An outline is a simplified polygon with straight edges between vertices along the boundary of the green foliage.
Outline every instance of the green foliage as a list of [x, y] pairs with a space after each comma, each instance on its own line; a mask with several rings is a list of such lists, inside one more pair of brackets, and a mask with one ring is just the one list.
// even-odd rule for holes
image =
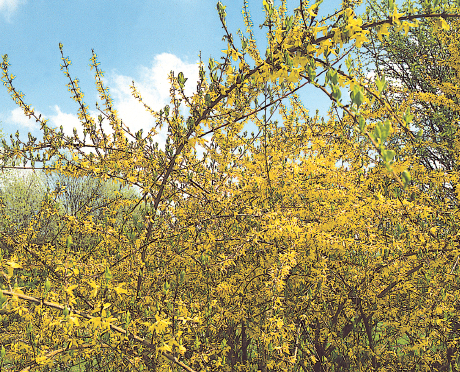
[[16, 231], [19, 231], [27, 226], [34, 217], [38, 215], [46, 189], [43, 179], [38, 175], [30, 171], [12, 170], [7, 170], [1, 175], [0, 182], [0, 196], [2, 203], [3, 210], [2, 212], [8, 216], [8, 223], [3, 218], [3, 229], [14, 227]]
[[[458, 69], [455, 61], [458, 48], [446, 46], [446, 39], [439, 36], [451, 25], [452, 29], [448, 33], [458, 31], [457, 21], [447, 18], [443, 23], [433, 18], [426, 18], [419, 21], [418, 27], [408, 29], [404, 34], [393, 28], [387, 30], [387, 36], [383, 38], [376, 31], [371, 31], [370, 36], [372, 42], [365, 45], [361, 53], [369, 64], [369, 68], [375, 71], [378, 75], [386, 78], [385, 85], [389, 84], [389, 88], [385, 91], [384, 96], [388, 105], [404, 107], [406, 111], [403, 117], [406, 128], [406, 134], [398, 137], [398, 141], [391, 144], [402, 157], [404, 152], [409, 157], [416, 157], [419, 164], [425, 169], [449, 172], [458, 169], [455, 140], [458, 129], [459, 112], [457, 107], [459, 103], [458, 96], [452, 88], [445, 89], [457, 79]], [[451, 1], [428, 2], [424, 1], [405, 1], [402, 6], [402, 11], [412, 13], [419, 11], [433, 12], [442, 11], [447, 12], [454, 7]], [[367, 19], [379, 18], [385, 13], [385, 2], [371, 1], [367, 9]], [[446, 184], [441, 193], [456, 203], [455, 188]], [[375, 83], [381, 92], [382, 80], [376, 79]]]

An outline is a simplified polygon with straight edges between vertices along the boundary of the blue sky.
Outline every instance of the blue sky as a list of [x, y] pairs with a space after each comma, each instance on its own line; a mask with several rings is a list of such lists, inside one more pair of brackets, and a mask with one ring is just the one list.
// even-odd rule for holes
[[[117, 108], [123, 120], [132, 129], [148, 128], [154, 121], [130, 95], [129, 86], [134, 79], [145, 101], [158, 110], [168, 103], [169, 86], [167, 80], [168, 73], [172, 70], [183, 73], [191, 81], [196, 81], [198, 55], [200, 51], [206, 64], [210, 56], [218, 60], [227, 44], [222, 41], [223, 32], [216, 9], [216, 0], [173, 0], [165, 1], [153, 0], [113, 1], [65, 0], [0, 0], [0, 55], [8, 54], [11, 66], [9, 71], [17, 76], [15, 86], [25, 94], [25, 101], [48, 119], [51, 126], [63, 125], [66, 132], [70, 134], [74, 125], [78, 127], [77, 106], [71, 99], [66, 87], [67, 81], [60, 69], [60, 55], [58, 44], [63, 42], [65, 55], [70, 57], [72, 64], [70, 72], [73, 77], [78, 77], [90, 111], [95, 112], [96, 93], [93, 73], [88, 66], [92, 48], [96, 51]], [[19, 131], [23, 138], [30, 131], [35, 135], [39, 135], [38, 127], [35, 122], [26, 118], [15, 105], [4, 87], [0, 87], [0, 127], [6, 135]], [[228, 29], [235, 34], [238, 28], [245, 29], [241, 13], [243, 0], [221, 0], [226, 7]], [[313, 112], [320, 107], [324, 113], [328, 104], [325, 96], [318, 92], [307, 92], [303, 95], [308, 99], [307, 107]], [[262, 0], [248, 0], [255, 27], [262, 40], [264, 36], [257, 26], [263, 22]], [[341, 4], [336, 0], [325, 0], [322, 6], [326, 11], [331, 11]], [[291, 10], [298, 5], [298, 0], [287, 2]]]

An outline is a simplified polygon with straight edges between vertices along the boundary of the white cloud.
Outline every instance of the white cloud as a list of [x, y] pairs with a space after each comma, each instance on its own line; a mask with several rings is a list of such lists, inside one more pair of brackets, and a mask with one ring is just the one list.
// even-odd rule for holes
[[[110, 92], [120, 119], [134, 132], [142, 128], [145, 132], [152, 127], [155, 123], [154, 119], [145, 109], [142, 104], [132, 97], [130, 88], [129, 88], [133, 80], [131, 77], [115, 74], [111, 75], [107, 84], [110, 88]], [[135, 86], [140, 92], [143, 99], [146, 104], [151, 105], [150, 107], [155, 109], [160, 108], [150, 103], [158, 102], [156, 92], [151, 92], [143, 87], [143, 83], [139, 83]]]
[[[17, 107], [11, 111], [11, 113], [8, 119], [7, 120], [18, 127], [17, 129], [21, 132], [21, 129], [25, 128], [29, 131], [33, 130], [38, 128], [38, 125], [33, 117], [29, 119], [26, 115], [25, 117], [24, 111], [21, 108]], [[40, 114], [39, 112], [35, 111], [35, 115], [39, 116]]]
[[108, 84], [111, 90], [112, 97], [121, 119], [132, 131], [136, 131], [140, 129], [147, 131], [154, 125], [155, 121], [153, 117], [146, 111], [142, 104], [132, 97], [130, 87], [133, 80], [137, 89], [141, 95], [145, 103], [154, 110], [160, 110], [166, 105], [170, 103], [170, 85], [168, 77], [171, 71], [175, 71], [176, 77], [181, 71], [188, 80], [185, 85], [185, 93], [191, 95], [195, 90], [199, 75], [198, 70], [198, 63], [188, 63], [183, 61], [175, 55], [167, 53], [163, 53], [155, 56], [151, 67], [142, 66], [140, 69], [140, 79], [133, 79], [132, 77], [121, 75], [114, 72], [108, 76]]
[[198, 78], [198, 62], [192, 63], [188, 63], [184, 62], [173, 54], [163, 53], [156, 56], [151, 68], [142, 68], [142, 84], [151, 84], [150, 89], [156, 90], [162, 103], [167, 103], [169, 100], [170, 85], [168, 77], [171, 71], [174, 71], [176, 77], [181, 71], [187, 79], [185, 90], [186, 94], [191, 94], [194, 92]]
[[[169, 91], [170, 87], [168, 76], [171, 70], [177, 75], [181, 71], [188, 80], [185, 85], [185, 91], [189, 96], [195, 91], [198, 78], [198, 63], [188, 63], [183, 61], [175, 55], [165, 53], [156, 55], [150, 67], [140, 66], [140, 78], [135, 80], [135, 84], [145, 103], [155, 110], [159, 110], [170, 103]], [[114, 73], [106, 74], [105, 82], [109, 88], [115, 108], [118, 112], [119, 116], [133, 133], [143, 128], [145, 134], [155, 125], [155, 120], [145, 109], [142, 104], [132, 97], [130, 87], [134, 78]], [[77, 128], [78, 136], [83, 137], [83, 127], [77, 115], [64, 112], [56, 105], [52, 107], [55, 113], [48, 116], [49, 120], [48, 126], [58, 128], [62, 125], [65, 135], [73, 135], [73, 128]], [[39, 129], [39, 125], [32, 119], [28, 119], [19, 107], [10, 112], [9, 122], [17, 125], [20, 131], [25, 128], [30, 131]], [[164, 145], [166, 138], [166, 132], [167, 128], [163, 128], [157, 139], [160, 145]], [[90, 111], [90, 115], [96, 119], [100, 113], [96, 111]], [[111, 131], [108, 123], [104, 120], [103, 130]], [[100, 104], [103, 108], [102, 101]]]
[[0, 0], [0, 13], [4, 15], [7, 20], [9, 21], [11, 16], [16, 10], [18, 6], [26, 2], [26, 0]]
[[369, 70], [366, 75], [366, 79], [371, 81], [375, 81], [374, 80], [376, 76], [376, 71], [374, 70]]
[[[47, 125], [58, 129], [62, 125], [65, 135], [73, 135], [73, 127], [77, 128], [79, 136], [83, 136], [83, 128], [76, 114], [69, 114], [62, 112], [59, 106], [55, 105], [53, 108], [56, 114], [47, 116], [49, 120]], [[40, 124], [36, 122], [34, 118], [29, 119], [28, 117], [24, 115], [24, 111], [19, 107], [12, 110], [7, 120], [8, 123], [16, 126], [20, 133], [23, 128], [29, 131], [39, 130]], [[36, 117], [42, 114], [35, 110]]]
[[77, 116], [73, 114], [69, 114], [62, 112], [59, 106], [55, 105], [54, 108], [57, 114], [50, 116], [50, 121], [49, 123], [50, 127], [54, 127], [59, 128], [61, 125], [63, 128], [63, 130], [66, 135], [73, 135], [73, 129], [76, 128], [78, 134], [82, 139], [83, 135], [83, 129], [80, 121]]

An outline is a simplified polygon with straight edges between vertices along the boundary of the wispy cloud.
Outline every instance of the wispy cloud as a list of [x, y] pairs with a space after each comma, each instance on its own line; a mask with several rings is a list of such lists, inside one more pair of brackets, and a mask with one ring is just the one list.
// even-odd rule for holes
[[26, 3], [26, 0], [0, 0], [0, 14], [1, 14], [9, 21], [11, 17], [14, 13], [18, 7], [20, 5]]
[[50, 116], [48, 125], [58, 128], [61, 126], [63, 127], [63, 130], [66, 135], [73, 135], [73, 129], [76, 128], [79, 136], [83, 137], [83, 129], [80, 121], [77, 115], [73, 114], [63, 113], [59, 107], [60, 106], [55, 105], [54, 108], [56, 114]]
[[[186, 63], [173, 54], [164, 53], [155, 56], [150, 67], [142, 66], [139, 70], [139, 79], [134, 79], [130, 76], [120, 75], [116, 71], [106, 74], [105, 82], [109, 88], [114, 102], [114, 106], [123, 122], [134, 132], [142, 129], [146, 132], [155, 125], [155, 120], [145, 109], [142, 104], [132, 97], [130, 87], [133, 80], [145, 103], [155, 110], [159, 110], [170, 103], [170, 84], [168, 76], [172, 70], [176, 75], [181, 71], [188, 80], [185, 85], [186, 94], [193, 94], [198, 78], [198, 63]], [[83, 128], [78, 117], [75, 113], [66, 113], [56, 104], [52, 108], [54, 113], [48, 116], [49, 126], [58, 128], [62, 125], [65, 135], [72, 135], [75, 127], [79, 136], [83, 137]], [[27, 119], [19, 107], [11, 111], [7, 120], [19, 130], [35, 131], [39, 129], [39, 125], [32, 119]], [[166, 135], [166, 128], [159, 135], [157, 139], [160, 145], [165, 143]], [[99, 112], [89, 111], [96, 121]], [[111, 130], [107, 123], [103, 129]]]
[[[53, 108], [56, 113], [48, 116], [48, 126], [58, 128], [62, 126], [65, 134], [69, 135], [73, 134], [73, 128], [77, 129], [79, 135], [83, 135], [82, 127], [77, 115], [62, 112], [59, 106], [55, 105]], [[20, 133], [24, 134], [24, 131], [34, 131], [39, 130], [40, 126], [35, 120], [34, 118], [29, 118], [24, 115], [24, 111], [19, 107], [12, 110], [6, 120], [11, 126], [17, 129]], [[42, 114], [36, 110], [35, 111], [36, 116], [40, 116]]]
[[[24, 110], [18, 107], [12, 110], [7, 120], [10, 123], [20, 132], [24, 129], [31, 131], [38, 128], [38, 124], [36, 123], [35, 119], [26, 117], [24, 114]], [[36, 116], [40, 115], [40, 113], [36, 111], [35, 112]]]
[[132, 97], [130, 87], [133, 80], [145, 103], [155, 110], [160, 110], [166, 105], [170, 103], [170, 84], [168, 76], [172, 70], [177, 75], [181, 71], [188, 80], [185, 85], [185, 93], [192, 94], [196, 86], [198, 79], [198, 63], [186, 63], [176, 56], [168, 53], [163, 53], [154, 57], [151, 67], [140, 67], [140, 79], [134, 79], [128, 76], [120, 75], [115, 72], [108, 75], [108, 84], [111, 88], [112, 97], [120, 115], [124, 122], [134, 131], [141, 129], [148, 130], [154, 125], [154, 119], [145, 109], [142, 104]]

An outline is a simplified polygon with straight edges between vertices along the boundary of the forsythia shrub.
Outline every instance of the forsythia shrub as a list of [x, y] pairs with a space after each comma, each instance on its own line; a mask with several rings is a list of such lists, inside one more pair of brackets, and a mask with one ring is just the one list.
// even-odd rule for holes
[[[43, 139], [3, 141], [3, 167], [31, 166], [71, 177], [92, 177], [140, 190], [140, 197], [112, 197], [109, 203], [85, 206], [66, 214], [57, 201], [65, 187], [49, 190], [38, 212], [23, 229], [1, 229], [0, 368], [13, 371], [70, 369], [73, 365], [87, 371], [252, 371], [459, 370], [459, 231], [457, 199], [440, 199], [436, 192], [443, 184], [458, 185], [458, 168], [446, 173], [422, 169], [407, 150], [397, 146], [400, 137], [413, 139], [406, 146], [425, 146], [413, 131], [411, 105], [393, 104], [385, 93], [387, 85], [384, 75], [366, 81], [359, 65], [355, 66], [350, 54], [369, 40], [371, 29], [379, 38], [392, 30], [406, 33], [422, 19], [431, 19], [449, 44], [449, 20], [458, 16], [456, 8], [441, 9], [439, 5], [426, 12], [402, 14], [391, 1], [383, 18], [366, 22], [355, 14], [356, 3], [347, 2], [330, 17], [317, 17], [320, 4], [302, 1], [292, 15], [287, 13], [285, 0], [278, 6], [263, 0], [268, 47], [263, 55], [258, 50], [246, 1], [243, 10], [247, 30], [237, 39], [227, 30], [224, 4], [216, 4], [228, 45], [220, 61], [201, 62], [197, 91], [189, 97], [184, 93], [185, 75], [171, 72], [171, 103], [158, 112], [152, 111], [133, 84], [132, 93], [157, 120], [149, 132], [130, 132], [116, 113], [95, 52], [90, 59], [102, 105], [98, 120], [90, 116], [77, 80], [70, 75], [70, 60], [62, 53], [62, 67], [84, 131], [83, 137], [50, 127], [24, 100], [24, 94], [14, 87], [7, 56], [2, 57], [3, 83], [26, 115], [41, 123]], [[311, 116], [296, 91], [311, 83], [332, 103], [328, 118]], [[164, 149], [158, 145], [155, 137], [163, 127], [169, 131]], [[37, 233], [51, 218], [56, 226], [44, 236]], [[345, 60], [347, 71], [338, 66]]]

